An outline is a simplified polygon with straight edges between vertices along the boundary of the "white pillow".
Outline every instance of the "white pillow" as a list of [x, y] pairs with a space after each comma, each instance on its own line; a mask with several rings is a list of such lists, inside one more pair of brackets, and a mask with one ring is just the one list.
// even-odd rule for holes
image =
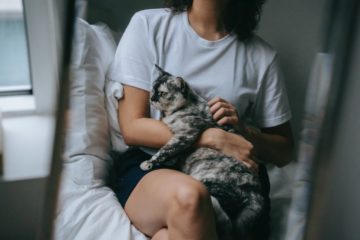
[[93, 26], [78, 18], [76, 22], [76, 28], [73, 49], [72, 63], [70, 69], [71, 74], [70, 95], [70, 107], [67, 120], [66, 138], [62, 179], [56, 219], [54, 239], [109, 239], [146, 240], [147, 238], [135, 228], [131, 224], [113, 192], [108, 187], [104, 186], [110, 164], [108, 153], [110, 145], [110, 138], [108, 120], [105, 107], [105, 97], [104, 88], [106, 71], [115, 54], [116, 45], [108, 28], [104, 26]]
[[127, 150], [128, 146], [126, 145], [122, 135], [120, 129], [118, 121], [118, 102], [123, 96], [123, 88], [122, 84], [117, 81], [112, 80], [106, 77], [105, 83], [106, 105], [108, 119], [110, 127], [110, 131], [111, 141], [112, 150], [115, 150], [119, 152], [123, 152]]
[[[110, 142], [108, 121], [105, 106], [105, 98], [104, 89], [106, 72], [115, 55], [116, 45], [109, 29], [103, 25], [90, 25], [83, 20], [77, 18], [75, 29], [75, 34], [73, 44], [73, 51], [72, 62], [70, 68], [70, 106], [68, 111], [64, 162], [65, 170], [71, 168], [72, 175], [77, 183], [91, 184], [94, 179], [105, 180], [107, 173], [107, 168], [110, 164], [110, 158], [108, 154], [110, 146]], [[81, 173], [82, 168], [87, 170]]]

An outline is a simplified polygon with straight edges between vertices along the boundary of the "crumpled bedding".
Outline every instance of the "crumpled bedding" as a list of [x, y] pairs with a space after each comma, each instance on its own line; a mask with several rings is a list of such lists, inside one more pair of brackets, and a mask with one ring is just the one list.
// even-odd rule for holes
[[[147, 238], [134, 227], [130, 222], [123, 209], [112, 190], [105, 186], [103, 181], [90, 181], [86, 178], [78, 179], [79, 170], [81, 170], [88, 165], [87, 162], [91, 156], [82, 156], [82, 160], [76, 162], [71, 164], [65, 164], [62, 179], [62, 185], [60, 195], [57, 218], [56, 217], [54, 239], [64, 239], [68, 240], [72, 239], [87, 240], [146, 240]], [[96, 163], [97, 159], [91, 159]]]
[[67, 114], [67, 124], [63, 167], [61, 184], [53, 238], [59, 240], [69, 240], [73, 239], [84, 240], [144, 240], [148, 239], [132, 225], [111, 189], [106, 186], [107, 176], [112, 163], [108, 153], [111, 145], [109, 127], [104, 90], [105, 84], [105, 75], [115, 53], [116, 44], [112, 37], [110, 30], [104, 25], [90, 25], [79, 18], [76, 23], [72, 60], [70, 71], [71, 80], [70, 85], [70, 108]]

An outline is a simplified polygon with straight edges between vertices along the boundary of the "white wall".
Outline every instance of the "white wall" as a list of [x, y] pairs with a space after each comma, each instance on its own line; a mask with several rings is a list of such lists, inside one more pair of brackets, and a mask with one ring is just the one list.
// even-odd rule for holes
[[281, 66], [285, 77], [285, 81], [293, 114], [292, 124], [296, 140], [298, 139], [301, 128], [302, 116], [306, 94], [307, 85], [311, 67], [316, 53], [320, 50], [323, 30], [322, 27], [326, 0], [268, 0], [264, 8], [263, 14], [258, 33], [278, 51]]
[[[284, 75], [290, 103], [292, 109], [293, 117], [291, 121], [296, 142], [299, 140], [302, 125], [305, 100], [307, 93], [309, 76], [316, 53], [320, 51], [322, 42], [324, 15], [326, 8], [325, 3], [328, 1], [324, 0], [311, 1], [309, 0], [268, 0], [264, 7], [263, 12], [262, 19], [258, 30], [258, 34], [274, 47], [278, 51], [280, 63]], [[279, 240], [280, 239], [286, 240], [284, 235], [287, 225], [287, 217], [291, 200], [293, 187], [292, 183], [295, 172], [297, 168], [297, 162], [293, 163], [282, 169], [273, 168], [268, 170], [272, 187], [270, 195], [272, 200], [272, 210], [271, 214], [272, 222], [272, 232], [271, 239]]]
[[[335, 63], [332, 86], [338, 91], [331, 90], [331, 96], [329, 99], [329, 104], [323, 125], [321, 143], [318, 144], [316, 159], [317, 162], [315, 172], [317, 174], [314, 180], [310, 209], [309, 218], [307, 225], [307, 239], [317, 239], [336, 240], [340, 239], [353, 240], [359, 239], [360, 233], [359, 223], [360, 209], [360, 193], [359, 189], [360, 161], [359, 162], [360, 150], [359, 146], [360, 140], [360, 109], [358, 106], [360, 102], [360, 25], [360, 4], [358, 3], [354, 13], [357, 15], [357, 19], [352, 18], [351, 21], [355, 24], [353, 29], [348, 32], [343, 25], [349, 26], [344, 15], [351, 16], [348, 6], [351, 1], [345, 1], [337, 8], [338, 12], [333, 19], [336, 19], [333, 25], [346, 30], [342, 31], [333, 27], [332, 47], [337, 47], [330, 52], [334, 54], [335, 59]], [[351, 46], [348, 53], [343, 57], [341, 54], [342, 44], [346, 44], [347, 47]], [[353, 38], [351, 42], [342, 42], [347, 34], [353, 34]], [[329, 108], [334, 106], [334, 110]]]

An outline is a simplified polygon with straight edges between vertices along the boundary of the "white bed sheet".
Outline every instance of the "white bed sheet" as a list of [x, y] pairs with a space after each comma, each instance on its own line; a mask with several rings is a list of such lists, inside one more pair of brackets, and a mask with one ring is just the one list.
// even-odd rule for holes
[[268, 173], [269, 175], [271, 188], [270, 193], [271, 207], [271, 211], [270, 215], [271, 219], [270, 225], [271, 231], [269, 240], [288, 240], [285, 235], [288, 227], [293, 228], [294, 226], [286, 224], [288, 217], [294, 185], [294, 174], [297, 167], [298, 163], [294, 161], [285, 167], [281, 168], [271, 165], [267, 166]]
[[104, 25], [90, 25], [83, 20], [77, 18], [73, 47], [72, 63], [70, 70], [71, 81], [70, 88], [70, 108], [67, 115], [67, 123], [62, 180], [61, 184], [53, 238], [59, 240], [144, 240], [148, 239], [132, 225], [118, 201], [114, 193], [105, 184], [111, 163], [109, 155], [110, 139], [108, 120], [105, 107], [105, 76], [109, 65], [115, 53], [116, 44], [112, 37], [110, 30]]
[[[64, 239], [69, 240], [74, 239], [83, 240], [146, 240], [148, 239], [131, 224], [123, 209], [112, 190], [107, 187], [100, 181], [87, 181], [83, 179], [79, 180], [77, 174], [77, 168], [83, 168], [81, 161], [77, 161], [75, 165], [70, 164], [66, 164], [62, 176], [62, 184], [59, 201], [58, 212], [55, 224], [55, 228], [54, 239]], [[88, 157], [92, 158], [94, 157], [83, 155], [84, 161], [89, 161]]]

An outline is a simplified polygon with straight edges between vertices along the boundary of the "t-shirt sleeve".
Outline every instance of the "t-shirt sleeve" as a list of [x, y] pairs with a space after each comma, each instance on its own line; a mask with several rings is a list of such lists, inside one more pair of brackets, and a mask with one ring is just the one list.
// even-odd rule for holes
[[151, 72], [154, 65], [153, 55], [149, 47], [148, 28], [145, 17], [144, 17], [138, 13], [133, 16], [122, 37], [117, 48], [115, 56], [108, 73], [107, 77], [115, 81], [117, 81], [123, 84], [139, 88], [150, 92], [151, 82]]
[[275, 56], [273, 60], [267, 69], [262, 78], [258, 94], [256, 98], [252, 113], [252, 118], [255, 124], [259, 127], [264, 128], [277, 126], [281, 124], [286, 122], [291, 119], [291, 112], [286, 91], [281, 72], [279, 68], [277, 57]]

